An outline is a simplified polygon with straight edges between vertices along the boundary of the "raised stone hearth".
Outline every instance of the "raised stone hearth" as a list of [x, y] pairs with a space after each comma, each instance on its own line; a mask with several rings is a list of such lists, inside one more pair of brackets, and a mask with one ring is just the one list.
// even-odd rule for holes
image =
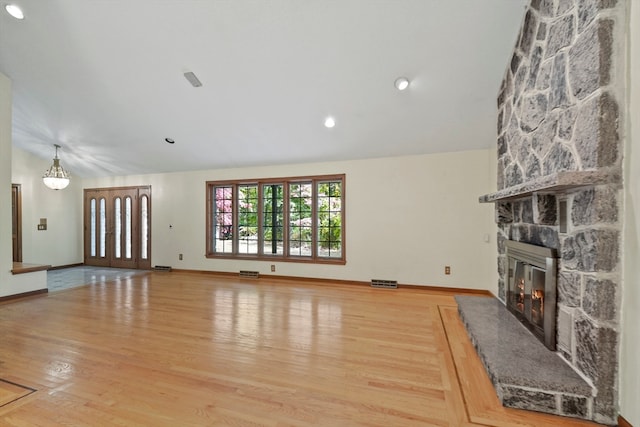
[[593, 388], [555, 353], [550, 351], [538, 340], [495, 298], [472, 296], [457, 296], [458, 309], [463, 322], [496, 390], [498, 396], [504, 406], [522, 409], [532, 410], [566, 416], [587, 418], [591, 415], [593, 400]]
[[[615, 424], [617, 415], [618, 365], [621, 274], [620, 255], [621, 250], [622, 164], [625, 108], [626, 0], [531, 0], [525, 12], [520, 33], [507, 67], [498, 96], [497, 145], [497, 192], [480, 197], [480, 202], [495, 202], [498, 227], [498, 299], [505, 301], [505, 285], [508, 271], [504, 241], [511, 240], [555, 249], [559, 255], [557, 283], [557, 350], [566, 362], [583, 376], [594, 389], [592, 408], [586, 415], [576, 411], [576, 416], [611, 425]], [[545, 404], [541, 401], [538, 410], [544, 410]]]

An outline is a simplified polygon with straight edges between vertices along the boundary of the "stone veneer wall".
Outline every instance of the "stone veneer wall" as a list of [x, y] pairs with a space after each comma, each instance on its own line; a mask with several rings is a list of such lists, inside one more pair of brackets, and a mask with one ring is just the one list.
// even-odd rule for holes
[[[531, 0], [498, 97], [498, 190], [529, 182], [560, 171], [575, 171], [620, 169], [622, 164], [622, 111], [624, 107], [624, 74], [619, 64], [624, 57], [625, 15], [627, 8], [625, 0]], [[587, 402], [584, 408], [572, 408], [578, 416], [613, 425], [617, 416], [617, 381], [621, 268], [620, 264], [622, 192], [618, 185], [610, 184], [570, 190], [563, 194], [538, 194], [513, 201], [497, 203], [499, 298], [504, 301], [506, 264], [504, 241], [510, 239], [558, 249], [560, 255], [558, 285], [558, 350], [573, 367], [591, 381], [596, 393], [592, 402]], [[561, 199], [567, 202], [567, 230], [560, 233], [558, 208]]]

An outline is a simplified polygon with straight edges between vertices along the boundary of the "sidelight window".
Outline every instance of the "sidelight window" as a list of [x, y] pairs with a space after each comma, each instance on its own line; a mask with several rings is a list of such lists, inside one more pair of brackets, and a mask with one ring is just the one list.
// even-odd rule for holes
[[122, 220], [122, 207], [121, 198], [117, 197], [115, 200], [114, 215], [115, 213], [115, 243], [114, 247], [115, 251], [115, 258], [121, 258], [121, 238], [122, 232], [121, 228]]
[[140, 196], [140, 203], [141, 223], [140, 227], [141, 233], [140, 242], [141, 246], [140, 253], [141, 259], [146, 260], [149, 258], [148, 253], [149, 229], [149, 199], [146, 195]]
[[107, 231], [106, 226], [106, 202], [105, 198], [100, 198], [100, 231], [99, 235], [100, 249], [100, 257], [106, 257], [106, 235]]

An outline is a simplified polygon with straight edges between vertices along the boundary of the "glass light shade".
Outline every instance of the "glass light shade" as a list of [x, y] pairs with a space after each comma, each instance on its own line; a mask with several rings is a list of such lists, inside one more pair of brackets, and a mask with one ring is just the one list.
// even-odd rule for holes
[[44, 183], [48, 188], [56, 190], [60, 190], [65, 188], [69, 185], [70, 181], [69, 178], [62, 178], [44, 177], [43, 180]]
[[48, 188], [56, 190], [60, 190], [65, 188], [69, 185], [70, 181], [70, 175], [61, 167], [59, 159], [57, 153], [58, 145], [55, 145], [56, 149], [56, 156], [54, 157], [52, 166], [45, 173], [43, 177], [43, 182]]

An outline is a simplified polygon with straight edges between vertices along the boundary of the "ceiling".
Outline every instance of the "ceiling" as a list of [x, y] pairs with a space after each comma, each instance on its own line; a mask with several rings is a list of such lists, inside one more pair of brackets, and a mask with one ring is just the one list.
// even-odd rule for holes
[[[488, 148], [496, 139], [496, 96], [520, 26], [527, 0], [14, 0], [23, 9], [26, 18], [19, 22], [0, 9], [0, 69], [13, 83], [13, 145], [50, 161], [54, 154], [53, 144], [61, 144], [60, 163], [74, 175], [88, 177], [170, 172], [246, 166], [343, 160]], [[401, 75], [412, 80], [406, 91], [397, 91], [393, 83]], [[193, 71], [204, 85], [195, 89], [182, 74]], [[326, 116], [334, 116], [337, 125], [329, 130], [322, 125]]]

